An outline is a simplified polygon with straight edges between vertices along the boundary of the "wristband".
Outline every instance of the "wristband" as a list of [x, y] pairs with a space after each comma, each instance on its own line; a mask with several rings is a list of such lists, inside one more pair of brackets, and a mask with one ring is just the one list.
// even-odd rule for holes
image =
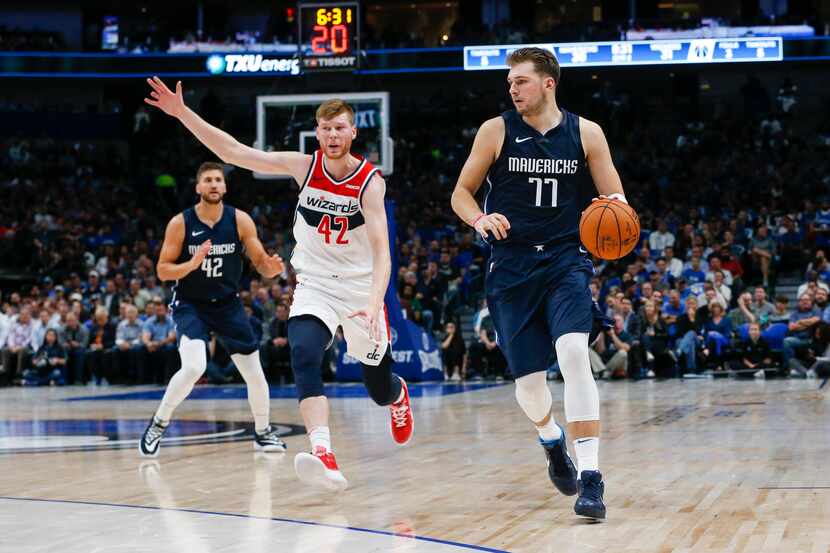
[[485, 214], [485, 213], [482, 212], [476, 217], [474, 219], [471, 223], [471, 225], [474, 229], [476, 224], [483, 216], [484, 218]]
[[607, 198], [613, 200], [618, 200], [624, 203], [628, 204], [627, 199], [626, 199], [624, 194], [620, 193], [614, 193], [609, 195], [608, 194]]

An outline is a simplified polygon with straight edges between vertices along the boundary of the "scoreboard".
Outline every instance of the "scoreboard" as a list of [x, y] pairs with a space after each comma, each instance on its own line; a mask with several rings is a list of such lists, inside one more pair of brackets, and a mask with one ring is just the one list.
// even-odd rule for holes
[[300, 54], [304, 71], [355, 70], [359, 65], [360, 12], [358, 2], [338, 2], [334, 3], [299, 3], [298, 32]]
[[562, 67], [570, 67], [652, 65], [694, 63], [756, 62], [782, 61], [783, 57], [783, 46], [781, 37], [766, 37], [762, 38], [694, 39], [639, 41], [596, 42], [484, 46], [469, 46], [464, 48], [464, 70], [481, 70], [508, 69], [506, 61], [508, 55], [516, 49], [528, 46], [536, 46], [553, 52]]

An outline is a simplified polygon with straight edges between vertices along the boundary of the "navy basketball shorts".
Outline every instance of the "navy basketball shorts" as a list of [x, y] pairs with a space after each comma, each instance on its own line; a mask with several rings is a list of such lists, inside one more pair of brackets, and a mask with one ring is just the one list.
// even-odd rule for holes
[[553, 247], [551, 252], [494, 253], [489, 263], [486, 278], [486, 289], [488, 306], [497, 335], [497, 342], [505, 357], [512, 374], [516, 378], [547, 369], [555, 342], [560, 336], [570, 333], [591, 333], [596, 330], [595, 320], [602, 318], [602, 314], [592, 299], [589, 287], [593, 272], [590, 262], [578, 253], [577, 247], [569, 244], [566, 249]]
[[237, 296], [228, 299], [215, 302], [192, 302], [185, 300], [175, 300], [172, 304], [172, 317], [176, 326], [177, 338], [180, 342], [183, 335], [192, 340], [202, 340], [207, 344], [210, 340], [211, 332], [216, 334], [218, 339], [222, 342], [229, 354], [239, 353], [248, 354], [257, 350], [259, 346], [250, 324], [248, 317], [241, 302]]

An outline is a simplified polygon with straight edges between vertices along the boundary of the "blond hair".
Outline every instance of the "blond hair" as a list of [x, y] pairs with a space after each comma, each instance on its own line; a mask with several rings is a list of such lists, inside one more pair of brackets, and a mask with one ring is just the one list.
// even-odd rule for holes
[[355, 119], [355, 112], [351, 105], [341, 99], [335, 98], [323, 102], [318, 108], [315, 116], [318, 121], [323, 120], [330, 120], [345, 112], [348, 116], [350, 124], [354, 125]]

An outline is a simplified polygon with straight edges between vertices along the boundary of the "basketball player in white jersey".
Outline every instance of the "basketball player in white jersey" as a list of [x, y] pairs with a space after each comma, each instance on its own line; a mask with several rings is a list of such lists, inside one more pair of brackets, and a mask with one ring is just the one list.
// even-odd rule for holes
[[264, 152], [242, 144], [225, 132], [207, 123], [184, 104], [181, 83], [177, 83], [175, 93], [156, 77], [147, 81], [152, 90], [145, 102], [176, 118], [199, 140], [224, 162], [262, 173], [291, 175], [301, 187], [293, 230], [297, 245], [290, 260], [297, 273], [298, 283], [290, 313], [288, 332], [292, 366], [297, 386], [301, 412], [311, 443], [311, 453], [300, 453], [295, 458], [295, 469], [301, 480], [335, 490], [346, 489], [347, 481], [338, 468], [332, 449], [328, 423], [329, 407], [323, 392], [321, 369], [324, 353], [330, 344], [338, 326], [342, 327], [349, 354], [362, 363], [364, 382], [370, 396], [378, 405], [389, 406], [391, 435], [398, 444], [405, 445], [412, 436], [414, 425], [407, 386], [404, 380], [392, 372], [390, 333], [383, 300], [391, 273], [386, 213], [384, 204], [385, 182], [376, 169], [364, 159], [349, 153], [357, 131], [352, 107], [340, 100], [329, 100], [318, 107], [316, 135], [321, 148], [312, 155], [295, 152]]

